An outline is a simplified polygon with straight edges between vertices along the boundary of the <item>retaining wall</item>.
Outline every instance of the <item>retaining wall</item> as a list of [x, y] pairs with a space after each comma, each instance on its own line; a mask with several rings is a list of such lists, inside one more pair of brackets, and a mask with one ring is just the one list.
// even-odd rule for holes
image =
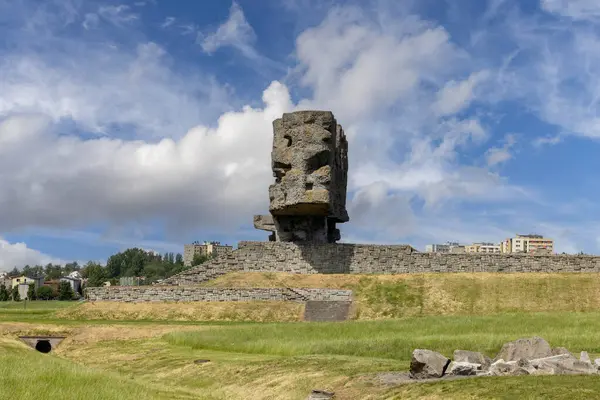
[[343, 301], [347, 302], [352, 300], [352, 291], [348, 290], [327, 289], [279, 288], [212, 288], [177, 286], [140, 286], [136, 287], [126, 286], [111, 286], [109, 287], [100, 287], [86, 288], [85, 293], [86, 300], [95, 301], [144, 302], [175, 301], [181, 302], [202, 301], [216, 302], [221, 301], [292, 301], [298, 302], [315, 301]]
[[285, 272], [309, 274], [316, 273], [330, 274], [335, 273], [386, 274], [442, 272], [600, 272], [600, 256], [560, 255], [494, 254], [449, 254], [421, 253], [406, 245], [322, 244], [301, 244], [286, 242], [239, 242], [237, 250], [170, 278], [165, 284], [184, 285], [191, 285], [212, 279], [225, 273], [237, 271], [260, 272]]

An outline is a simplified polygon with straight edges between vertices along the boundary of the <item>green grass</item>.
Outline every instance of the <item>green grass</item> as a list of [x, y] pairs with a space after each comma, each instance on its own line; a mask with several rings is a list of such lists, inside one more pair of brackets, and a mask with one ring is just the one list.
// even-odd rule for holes
[[8, 310], [21, 310], [25, 311], [30, 310], [37, 310], [54, 311], [65, 308], [73, 306], [79, 303], [76, 302], [62, 301], [57, 301], [53, 300], [47, 301], [38, 300], [36, 301], [25, 301], [15, 302], [11, 301], [5, 302], [0, 302], [0, 314]]
[[575, 351], [587, 350], [592, 353], [600, 353], [600, 313], [544, 313], [528, 314], [520, 313], [489, 316], [445, 316], [415, 317], [384, 321], [362, 321], [339, 323], [309, 324], [305, 323], [227, 326], [195, 332], [176, 332], [165, 335], [165, 339], [172, 344], [192, 348], [247, 353], [291, 356], [320, 354], [386, 358], [403, 361], [407, 367], [414, 348], [425, 348], [437, 351], [449, 356], [457, 349], [481, 351], [493, 357], [504, 343], [521, 337], [538, 336], [544, 337], [554, 347], [563, 346]]
[[6, 322], [10, 321], [14, 322], [19, 321], [35, 322], [36, 321], [40, 322], [48, 319], [52, 319], [53, 315], [56, 311], [72, 307], [76, 307], [79, 302], [63, 301], [23, 301], [17, 302], [9, 301], [7, 302], [0, 302], [0, 322], [4, 321]]
[[60, 399], [123, 400], [144, 398], [153, 399], [167, 399], [171, 398], [169, 394], [155, 388], [153, 389], [134, 381], [128, 381], [112, 373], [90, 369], [49, 355], [44, 355], [32, 350], [0, 343], [0, 399], [20, 400], [39, 399]]

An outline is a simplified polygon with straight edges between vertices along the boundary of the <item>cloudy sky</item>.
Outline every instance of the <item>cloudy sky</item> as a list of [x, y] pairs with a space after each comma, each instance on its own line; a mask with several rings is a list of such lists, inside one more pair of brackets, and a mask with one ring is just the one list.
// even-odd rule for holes
[[180, 2], [153, 0], [122, 2], [86, 0], [0, 0], [0, 161], [0, 269], [52, 261], [103, 259], [130, 246], [181, 253], [183, 244], [195, 240], [217, 240], [232, 244], [240, 240], [266, 240], [266, 233], [252, 229], [252, 214], [267, 212], [272, 122], [284, 112], [302, 109], [331, 109], [346, 131], [350, 142], [348, 208], [351, 220], [340, 228], [346, 242], [424, 244], [448, 241], [497, 241], [517, 233], [539, 233], [555, 238], [558, 251], [600, 253], [600, 216], [598, 174], [600, 159], [600, 2], [593, 0], [263, 0]]

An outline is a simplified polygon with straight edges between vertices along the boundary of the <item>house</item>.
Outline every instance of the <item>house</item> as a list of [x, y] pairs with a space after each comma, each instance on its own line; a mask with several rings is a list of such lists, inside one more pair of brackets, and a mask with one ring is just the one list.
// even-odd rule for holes
[[43, 285], [44, 281], [44, 277], [43, 276], [35, 277], [29, 277], [24, 275], [12, 278], [11, 288], [13, 288], [17, 286], [22, 284], [26, 284], [28, 285], [32, 283], [34, 283], [36, 289]]
[[10, 290], [12, 287], [12, 280], [8, 275], [7, 273], [0, 273], [0, 286], [4, 285], [6, 288]]
[[68, 277], [64, 277], [60, 278], [60, 282], [68, 282], [70, 285], [74, 293], [78, 293], [80, 292], [81, 284], [81, 279], [74, 278], [67, 276]]

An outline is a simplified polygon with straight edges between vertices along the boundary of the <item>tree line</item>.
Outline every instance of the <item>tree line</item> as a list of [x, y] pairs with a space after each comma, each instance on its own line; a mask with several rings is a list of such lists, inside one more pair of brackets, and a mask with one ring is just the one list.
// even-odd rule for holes
[[[97, 262], [90, 261], [83, 265], [74, 262], [61, 265], [49, 263], [45, 266], [37, 265], [33, 266], [27, 265], [20, 269], [16, 267], [9, 273], [10, 277], [24, 275], [30, 277], [38, 277], [43, 276], [45, 281], [57, 280], [75, 271], [79, 271], [81, 275], [86, 281], [86, 286], [93, 287], [101, 286], [108, 281], [114, 285], [119, 283], [121, 277], [144, 277], [143, 284], [149, 284], [164, 279], [188, 269], [184, 264], [182, 254], [169, 252], [161, 254], [137, 248], [131, 248], [110, 256], [104, 266]], [[57, 293], [49, 287], [44, 285], [35, 290], [32, 283], [29, 289], [28, 298], [69, 300], [77, 297], [68, 282], [61, 282]], [[19, 300], [18, 288], [7, 288], [0, 284], [0, 301], [13, 300]], [[194, 266], [202, 264], [211, 257], [196, 255], [192, 263]]]

